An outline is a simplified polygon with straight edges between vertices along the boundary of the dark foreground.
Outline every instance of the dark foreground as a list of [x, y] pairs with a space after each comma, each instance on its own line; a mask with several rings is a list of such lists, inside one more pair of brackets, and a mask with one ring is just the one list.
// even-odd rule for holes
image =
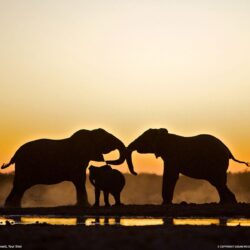
[[[134, 226], [130, 227], [115, 225], [111, 226], [107, 225], [103, 226], [98, 225], [90, 226], [79, 225], [71, 226], [54, 226], [46, 224], [35, 224], [33, 225], [12, 225], [0, 226], [0, 249], [6, 248], [39, 249], [99, 249], [103, 250], [110, 249], [124, 250], [137, 249], [143, 250], [150, 249], [186, 249], [184, 250], [193, 249], [205, 249], [231, 248], [250, 249], [250, 227], [246, 227], [236, 226], [232, 227], [223, 225], [199, 226], [182, 225], [178, 226], [167, 224], [156, 226]], [[176, 217], [214, 217], [223, 218], [227, 217], [242, 218], [250, 218], [250, 204], [221, 205], [217, 204], [204, 204], [200, 205], [190, 204], [176, 204], [167, 206], [151, 205], [129, 205], [120, 207], [104, 208], [82, 208], [70, 206], [50, 208], [0, 208], [0, 216], [34, 215], [49, 216], [53, 215], [67, 217], [73, 216], [78, 217], [85, 216], [146, 216], [159, 217], [163, 216], [171, 218]]]
[[24, 249], [89, 249], [115, 249], [119, 250], [138, 249], [184, 249], [186, 250], [191, 249], [196, 250], [205, 249], [218, 249], [218, 247], [225, 248], [225, 246], [232, 248], [250, 248], [250, 228], [246, 227], [228, 227], [206, 226], [158, 226], [136, 227], [106, 226], [92, 226], [86, 227], [80, 226], [61, 226], [39, 225], [15, 225], [13, 226], [2, 226], [0, 229], [0, 244], [1, 248], [9, 245], [23, 248]]

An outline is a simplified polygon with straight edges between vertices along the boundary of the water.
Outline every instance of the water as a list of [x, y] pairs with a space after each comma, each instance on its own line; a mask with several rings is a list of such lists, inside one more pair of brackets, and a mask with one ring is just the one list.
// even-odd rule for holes
[[19, 224], [23, 225], [36, 224], [42, 224], [44, 223], [52, 225], [72, 225], [95, 226], [122, 226], [126, 227], [133, 226], [151, 226], [168, 225], [179, 226], [183, 225], [200, 226], [239, 226], [250, 227], [250, 219], [246, 218], [175, 218], [163, 217], [159, 218], [151, 217], [66, 217], [44, 216], [11, 216], [5, 217], [0, 217], [0, 225], [12, 225]]

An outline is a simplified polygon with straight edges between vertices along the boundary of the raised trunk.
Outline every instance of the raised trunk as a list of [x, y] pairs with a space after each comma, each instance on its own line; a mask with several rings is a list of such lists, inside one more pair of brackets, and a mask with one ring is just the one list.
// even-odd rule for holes
[[107, 164], [118, 165], [122, 164], [126, 159], [127, 161], [129, 170], [133, 175], [137, 175], [138, 174], [134, 171], [133, 166], [131, 159], [131, 152], [127, 151], [126, 147], [122, 144], [124, 143], [120, 143], [116, 149], [118, 149], [120, 155], [119, 159], [115, 160], [106, 161]]
[[125, 160], [126, 158], [126, 150], [125, 146], [121, 143], [119, 143], [115, 149], [117, 149], [118, 150], [120, 155], [119, 159], [115, 160], [112, 160], [106, 161], [107, 164], [118, 165], [122, 164]]

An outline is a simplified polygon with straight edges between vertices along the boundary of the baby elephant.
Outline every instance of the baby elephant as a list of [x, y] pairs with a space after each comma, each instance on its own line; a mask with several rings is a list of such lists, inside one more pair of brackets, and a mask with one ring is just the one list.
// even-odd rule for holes
[[105, 206], [110, 206], [109, 201], [109, 194], [110, 192], [113, 196], [115, 200], [115, 205], [122, 205], [120, 201], [120, 194], [125, 184], [125, 179], [121, 172], [115, 169], [112, 169], [110, 165], [105, 165], [100, 167], [90, 166], [89, 169], [89, 177], [90, 181], [93, 185], [95, 188], [95, 202], [94, 206], [99, 206], [100, 191], [101, 192], [102, 190], [104, 194], [104, 198]]

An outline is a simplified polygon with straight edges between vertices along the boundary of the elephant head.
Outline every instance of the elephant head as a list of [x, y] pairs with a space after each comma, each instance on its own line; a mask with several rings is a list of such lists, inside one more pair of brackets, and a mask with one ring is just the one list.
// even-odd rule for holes
[[[121, 141], [117, 138], [111, 134], [106, 131], [102, 129], [95, 129], [97, 130], [93, 130], [92, 132], [94, 136], [95, 144], [103, 154], [106, 154], [112, 151], [117, 149], [118, 150], [120, 155], [119, 159], [106, 161], [107, 164], [116, 165], [122, 164], [127, 158], [127, 150], [125, 146], [122, 141]], [[131, 166], [132, 165], [128, 165], [130, 172], [135, 175], [137, 174]]]
[[[76, 141], [78, 141], [79, 147], [81, 146], [82, 141], [86, 141], [87, 138], [89, 152], [91, 160], [98, 161], [105, 161], [103, 157], [103, 155], [115, 150], [118, 150], [120, 155], [118, 159], [114, 160], [106, 161], [107, 164], [117, 165], [121, 164], [126, 160], [127, 154], [126, 148], [122, 141], [121, 141], [116, 137], [103, 129], [99, 128], [100, 129], [95, 129], [91, 131], [87, 130], [80, 130], [73, 134], [71, 138]], [[129, 168], [130, 172], [135, 175], [133, 169]], [[83, 149], [86, 153], [86, 149], [83, 148], [82, 151]]]
[[88, 169], [89, 169], [89, 179], [93, 186], [94, 185], [95, 187], [95, 181], [98, 176], [102, 176], [104, 172], [105, 173], [112, 171], [112, 170], [111, 166], [107, 165], [102, 166], [100, 167], [96, 167], [91, 165]]
[[137, 151], [139, 153], [154, 153], [158, 158], [160, 155], [160, 145], [161, 141], [165, 135], [169, 134], [168, 133], [167, 129], [163, 128], [159, 128], [161, 129], [149, 129], [146, 131], [127, 146], [127, 155], [126, 159], [128, 164], [129, 169], [134, 169], [131, 156], [133, 151]]

